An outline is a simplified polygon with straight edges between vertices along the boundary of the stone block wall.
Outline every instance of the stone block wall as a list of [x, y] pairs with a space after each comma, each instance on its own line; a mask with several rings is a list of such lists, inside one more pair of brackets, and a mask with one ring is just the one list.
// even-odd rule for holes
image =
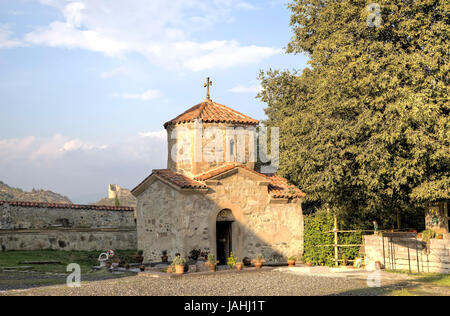
[[69, 205], [42, 203], [10, 202], [0, 202], [0, 251], [19, 250], [39, 250], [43, 249], [64, 250], [82, 250], [87, 251], [96, 250], [119, 249], [124, 250], [137, 248], [137, 234], [133, 208], [97, 206]]
[[[255, 138], [256, 129], [245, 124], [203, 123], [186, 123], [181, 125], [171, 126], [167, 127], [168, 147], [168, 168], [175, 172], [187, 175], [191, 177], [201, 174], [230, 162], [238, 162], [242, 163], [252, 170], [256, 164], [254, 162], [256, 153]], [[172, 151], [178, 152], [177, 161], [172, 160]], [[235, 133], [242, 133], [240, 137]], [[238, 151], [240, 155], [238, 158]]]
[[411, 271], [418, 272], [450, 273], [450, 239], [447, 238], [442, 240], [436, 239], [431, 239], [428, 244], [419, 239], [412, 237], [395, 237], [390, 239], [390, 237], [383, 237], [379, 235], [364, 236], [365, 250], [365, 257], [366, 265], [370, 265], [377, 261], [385, 265], [386, 269]]
[[160, 181], [154, 183], [138, 197], [137, 217], [138, 229], [138, 248], [144, 250], [145, 261], [160, 261], [162, 250], [168, 251], [171, 258], [178, 252], [186, 257], [192, 249], [197, 249], [205, 250], [217, 255], [216, 235], [216, 223], [218, 215], [222, 210], [230, 210], [235, 220], [232, 226], [232, 237], [233, 253], [241, 260], [245, 257], [253, 258], [261, 253], [268, 263], [286, 262], [287, 256], [300, 256], [303, 252], [303, 220], [301, 200], [287, 200], [271, 201], [268, 193], [267, 184], [260, 183], [250, 172], [240, 169], [237, 173], [222, 179], [218, 183], [209, 183], [210, 189], [209, 193], [180, 192], [169, 185]]

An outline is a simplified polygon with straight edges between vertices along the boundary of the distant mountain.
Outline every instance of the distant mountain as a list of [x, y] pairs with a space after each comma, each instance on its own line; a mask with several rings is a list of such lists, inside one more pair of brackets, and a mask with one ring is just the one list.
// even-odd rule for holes
[[106, 206], [116, 206], [116, 196], [119, 202], [119, 206], [136, 208], [137, 204], [137, 199], [132, 195], [130, 190], [122, 188], [117, 185], [109, 185], [109, 187], [108, 198], [105, 198], [96, 203], [95, 204], [95, 205]]
[[26, 192], [18, 188], [13, 188], [4, 183], [0, 180], [0, 200], [11, 201], [36, 202], [55, 203], [68, 204], [72, 204], [68, 197], [60, 195], [51, 191], [33, 189], [31, 192]]

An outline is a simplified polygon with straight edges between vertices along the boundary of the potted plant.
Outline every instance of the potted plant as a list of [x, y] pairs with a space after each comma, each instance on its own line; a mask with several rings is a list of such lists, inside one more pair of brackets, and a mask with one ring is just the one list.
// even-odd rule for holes
[[443, 240], [443, 236], [444, 238], [443, 234], [438, 234], [438, 239]]
[[112, 266], [115, 270], [116, 269], [119, 267], [120, 263], [120, 258], [118, 256], [114, 256], [113, 260], [112, 261]]
[[216, 271], [217, 264], [219, 263], [219, 260], [218, 262], [213, 254], [210, 254], [209, 253], [207, 262], [204, 264], [207, 265], [209, 268], [211, 273]]
[[256, 269], [261, 269], [263, 264], [265, 261], [265, 260], [262, 255], [263, 254], [258, 254], [257, 256], [252, 262], [254, 265]]
[[106, 268], [109, 269], [110, 269], [112, 265], [112, 261], [111, 260], [107, 260], [105, 263]]
[[239, 271], [243, 270], [244, 265], [243, 262], [237, 262], [236, 265], [236, 269]]
[[236, 265], [236, 260], [237, 260], [233, 253], [231, 251], [230, 256], [228, 259], [227, 264], [230, 268], [231, 269], [233, 269]]
[[209, 252], [207, 251], [203, 251], [202, 253], [201, 251], [200, 257], [204, 258], [205, 262], [206, 261], [208, 260]]
[[141, 266], [144, 260], [144, 256], [142, 255], [145, 253], [141, 250], [139, 250], [136, 255], [135, 257], [138, 264], [139, 263]]
[[143, 272], [145, 272], [146, 268], [144, 265], [141, 265], [140, 267], [140, 271]]
[[163, 250], [162, 252], [162, 256], [161, 259], [163, 263], [167, 263], [168, 261], [168, 257], [167, 253], [168, 254], [167, 250]]
[[427, 243], [428, 244], [430, 240], [431, 239], [436, 238], [436, 232], [434, 230], [428, 229], [426, 230], [421, 233], [423, 242]]
[[305, 264], [309, 267], [312, 267], [313, 263], [312, 265], [312, 262], [309, 261]]
[[190, 259], [194, 261], [198, 261], [201, 255], [202, 254], [201, 249], [194, 249], [190, 252], [189, 259]]
[[174, 259], [173, 264], [175, 267], [175, 272], [177, 275], [181, 275], [184, 274], [185, 269], [186, 261], [185, 259], [181, 258], [181, 256], [178, 256]]
[[290, 268], [291, 267], [295, 267], [296, 262], [297, 258], [295, 257], [289, 257], [287, 261]]

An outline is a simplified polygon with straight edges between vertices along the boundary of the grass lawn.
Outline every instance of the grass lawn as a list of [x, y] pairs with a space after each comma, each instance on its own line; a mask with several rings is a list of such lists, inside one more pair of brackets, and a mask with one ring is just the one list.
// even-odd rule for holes
[[[100, 251], [63, 251], [43, 250], [41, 251], [16, 251], [0, 252], [0, 270], [9, 267], [32, 266], [29, 270], [39, 272], [66, 273], [66, 266], [71, 263], [76, 263], [80, 265], [82, 273], [86, 273], [91, 271], [93, 266], [98, 265], [98, 256], [100, 255]], [[125, 250], [123, 251], [116, 251], [116, 253], [121, 259], [131, 263], [135, 262], [134, 256], [135, 256], [137, 250]], [[57, 261], [62, 263], [60, 264], [38, 265], [20, 264], [18, 263], [27, 261]]]
[[428, 273], [423, 274], [407, 274], [416, 277], [413, 284], [410, 284], [401, 289], [395, 290], [388, 294], [394, 296], [428, 296], [432, 295], [441, 296], [443, 295], [446, 296], [450, 295], [450, 275], [444, 274]]
[[[98, 266], [98, 261], [99, 251], [63, 251], [43, 250], [41, 251], [20, 251], [0, 252], [0, 291], [19, 289], [24, 289], [62, 284], [65, 284], [67, 275], [69, 274], [66, 270], [68, 264], [73, 263], [79, 264], [81, 268], [82, 281], [92, 281], [112, 279], [136, 275], [132, 273], [117, 274], [113, 274], [107, 271], [93, 271], [91, 266]], [[135, 258], [136, 250], [127, 250], [123, 251], [116, 251], [116, 255], [123, 260], [129, 263], [135, 263]], [[27, 264], [18, 264], [25, 261], [39, 262], [46, 261], [57, 261], [62, 263], [60, 264], [35, 265]], [[4, 269], [6, 268], [15, 268], [13, 269]]]

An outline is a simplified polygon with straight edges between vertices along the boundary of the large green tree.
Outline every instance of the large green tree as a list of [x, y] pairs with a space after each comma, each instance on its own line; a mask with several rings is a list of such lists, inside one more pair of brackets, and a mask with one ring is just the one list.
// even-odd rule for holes
[[375, 4], [357, 0], [295, 0], [288, 5], [292, 12], [291, 24], [294, 36], [287, 49], [288, 53], [307, 53], [310, 58], [310, 67], [301, 73], [294, 71], [268, 71], [261, 74], [263, 90], [259, 97], [268, 104], [266, 125], [281, 127], [281, 146], [280, 172], [298, 184], [308, 195], [309, 202], [327, 206], [344, 214], [358, 214], [362, 220], [377, 214], [389, 222], [396, 220], [400, 226], [401, 212], [408, 212], [417, 205], [449, 198], [450, 185], [449, 116], [448, 86], [449, 80], [449, 2], [433, 0], [379, 1]]

